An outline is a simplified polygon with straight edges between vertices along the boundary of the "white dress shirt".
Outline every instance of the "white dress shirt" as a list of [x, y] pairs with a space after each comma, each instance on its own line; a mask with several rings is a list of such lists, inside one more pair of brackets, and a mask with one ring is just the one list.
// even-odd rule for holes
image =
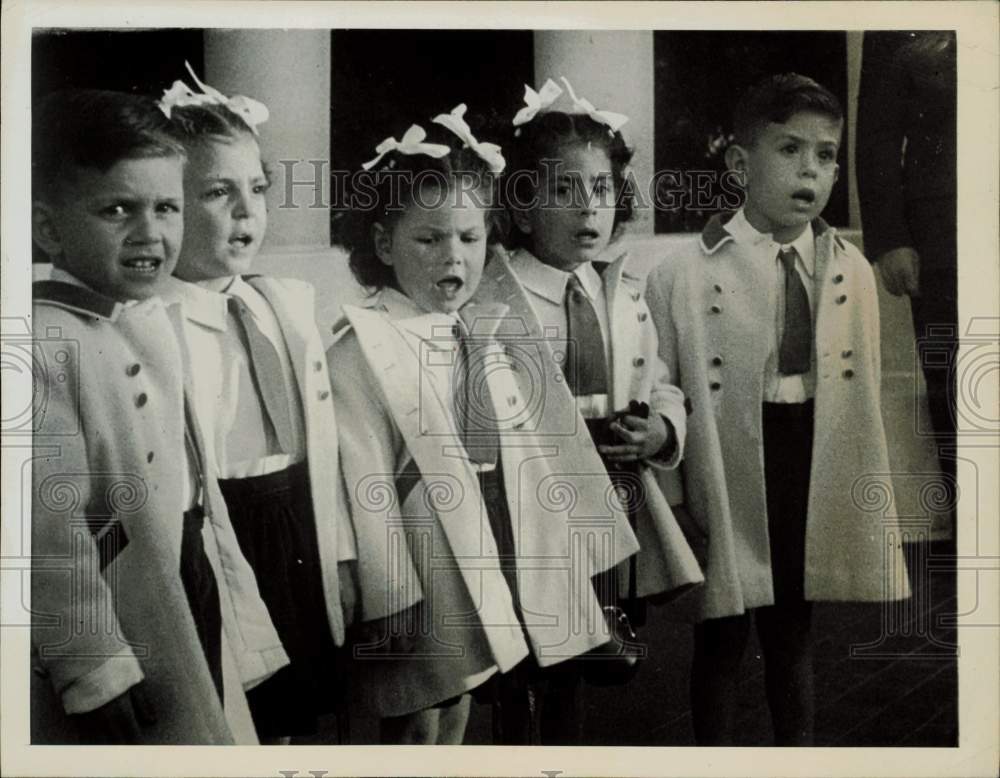
[[815, 322], [815, 246], [814, 235], [811, 225], [807, 225], [803, 233], [790, 244], [780, 244], [769, 234], [759, 232], [747, 220], [742, 208], [725, 225], [725, 229], [732, 235], [743, 251], [751, 255], [754, 261], [769, 263], [773, 268], [775, 295], [774, 326], [771, 331], [769, 355], [765, 366], [764, 401], [771, 403], [802, 403], [814, 397], [816, 386], [816, 367], [814, 354], [808, 373], [796, 375], [783, 375], [778, 370], [778, 360], [784, 329], [785, 303], [785, 269], [778, 255], [781, 250], [793, 249], [797, 253], [795, 267], [806, 291], [812, 316]]
[[[185, 332], [190, 354], [196, 411], [204, 429], [210, 462], [215, 462], [218, 478], [244, 478], [277, 472], [305, 459], [305, 441], [301, 398], [280, 327], [269, 303], [250, 285], [237, 276], [222, 293], [176, 279], [170, 281], [163, 296], [181, 301], [185, 318]], [[281, 364], [282, 380], [289, 403], [293, 445], [291, 452], [280, 452], [273, 430], [265, 421], [264, 407], [251, 378], [250, 358], [228, 306], [228, 296], [238, 296], [251, 312], [258, 327], [274, 346]]]

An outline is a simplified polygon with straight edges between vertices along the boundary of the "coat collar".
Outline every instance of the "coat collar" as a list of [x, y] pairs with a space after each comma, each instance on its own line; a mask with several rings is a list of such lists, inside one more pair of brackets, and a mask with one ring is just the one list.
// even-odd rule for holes
[[[703, 251], [709, 255], [713, 254], [724, 244], [734, 239], [732, 233], [725, 227], [735, 215], [735, 211], [727, 214], [718, 214], [712, 217], [706, 225], [701, 234], [701, 246]], [[836, 230], [826, 223], [821, 217], [817, 217], [811, 223], [814, 236], [816, 240], [832, 238], [843, 249], [844, 245]]]
[[228, 314], [226, 295], [180, 279], [172, 277], [165, 283], [163, 295], [166, 300], [181, 302], [185, 318], [202, 326], [220, 332], [225, 332], [227, 328]]
[[34, 303], [46, 303], [76, 313], [113, 322], [117, 320], [124, 307], [121, 303], [83, 286], [59, 280], [46, 280], [35, 282], [32, 286]]

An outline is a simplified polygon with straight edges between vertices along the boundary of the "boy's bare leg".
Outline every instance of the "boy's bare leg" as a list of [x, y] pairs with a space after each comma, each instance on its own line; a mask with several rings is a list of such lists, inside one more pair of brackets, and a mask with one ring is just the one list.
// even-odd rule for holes
[[707, 620], [694, 627], [695, 640], [691, 679], [691, 702], [695, 739], [699, 746], [735, 746], [736, 706], [741, 662], [749, 636], [751, 617], [749, 612], [738, 616]]
[[775, 733], [775, 746], [809, 746], [813, 745], [815, 713], [814, 680], [811, 633], [811, 603], [797, 602], [761, 608], [756, 611], [757, 629], [765, 661], [766, 690]]
[[380, 743], [385, 744], [397, 744], [401, 745], [420, 744], [435, 745], [438, 741], [441, 709], [436, 708], [430, 708], [401, 716], [383, 718], [380, 722]]
[[439, 711], [439, 726], [436, 744], [443, 745], [462, 745], [470, 712], [471, 702], [471, 696], [465, 693], [458, 702]]

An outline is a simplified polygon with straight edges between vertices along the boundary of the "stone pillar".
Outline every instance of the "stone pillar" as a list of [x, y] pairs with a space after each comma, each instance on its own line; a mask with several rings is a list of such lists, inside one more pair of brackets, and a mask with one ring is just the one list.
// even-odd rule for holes
[[635, 220], [627, 226], [630, 235], [653, 235], [654, 221], [649, 187], [654, 171], [654, 78], [653, 33], [649, 31], [549, 31], [534, 32], [535, 89], [550, 78], [558, 82], [560, 76], [565, 76], [573, 86], [578, 95], [587, 99], [597, 107], [625, 114], [630, 120], [621, 128], [625, 139], [636, 151], [632, 164], [634, 177], [642, 199], [650, 207], [637, 209]]
[[205, 82], [228, 95], [243, 94], [263, 102], [270, 111], [270, 119], [259, 127], [262, 157], [272, 170], [274, 182], [269, 198], [268, 228], [265, 251], [282, 254], [327, 249], [330, 243], [329, 188], [331, 63], [329, 30], [219, 30], [205, 31]]

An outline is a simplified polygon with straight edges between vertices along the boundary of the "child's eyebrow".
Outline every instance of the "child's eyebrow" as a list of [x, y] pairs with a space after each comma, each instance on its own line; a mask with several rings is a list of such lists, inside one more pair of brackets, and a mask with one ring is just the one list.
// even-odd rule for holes
[[[800, 143], [808, 143], [811, 139], [788, 132], [784, 132], [779, 138], [780, 142], [791, 140]], [[839, 141], [832, 139], [819, 139], [817, 143], [825, 145], [831, 145], [835, 146], [839, 145]]]

